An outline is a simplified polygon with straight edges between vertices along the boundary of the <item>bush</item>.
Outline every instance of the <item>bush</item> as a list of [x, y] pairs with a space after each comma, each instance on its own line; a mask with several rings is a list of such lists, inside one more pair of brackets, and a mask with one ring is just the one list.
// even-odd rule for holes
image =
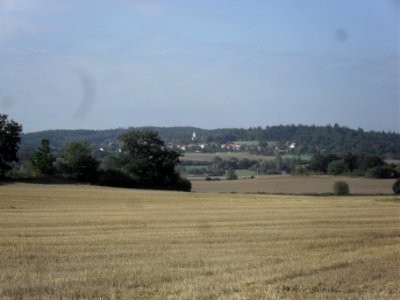
[[400, 194], [400, 178], [398, 178], [395, 182], [392, 187], [394, 193], [396, 194]]
[[361, 177], [365, 176], [365, 171], [360, 169], [355, 169], [351, 172], [350, 176], [355, 177]]
[[229, 180], [237, 180], [238, 178], [238, 177], [235, 171], [233, 170], [228, 170], [226, 175], [226, 179]]
[[396, 178], [397, 174], [397, 173], [394, 168], [390, 167], [392, 166], [385, 165], [384, 166], [380, 166], [371, 168], [367, 170], [366, 175], [368, 177], [372, 178], [387, 179], [392, 178]]
[[337, 160], [330, 162], [327, 168], [327, 173], [331, 175], [337, 175], [342, 174], [349, 171], [348, 170], [347, 167], [343, 159], [339, 159], [341, 160]]
[[337, 181], [334, 183], [333, 190], [334, 194], [339, 196], [343, 195], [347, 195], [350, 194], [349, 186], [347, 182], [343, 181]]
[[107, 170], [103, 170], [99, 171], [98, 178], [98, 184], [105, 186], [120, 187], [132, 188], [136, 186], [136, 184], [135, 180], [125, 173], [119, 170], [113, 169], [109, 169]]
[[192, 186], [191, 182], [187, 179], [186, 178], [182, 178], [180, 177], [177, 181], [175, 186], [174, 189], [175, 190], [189, 192], [191, 191]]
[[293, 172], [293, 176], [294, 175], [300, 176], [309, 175], [309, 173], [306, 167], [302, 166], [295, 166], [295, 168]]

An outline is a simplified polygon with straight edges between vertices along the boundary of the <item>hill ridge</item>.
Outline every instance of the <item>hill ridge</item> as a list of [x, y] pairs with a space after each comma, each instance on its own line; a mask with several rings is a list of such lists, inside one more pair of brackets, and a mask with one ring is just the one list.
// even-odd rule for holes
[[261, 145], [273, 141], [279, 144], [291, 142], [298, 144], [298, 153], [341, 153], [350, 152], [377, 155], [387, 158], [400, 158], [400, 134], [395, 132], [375, 131], [365, 131], [361, 128], [353, 129], [335, 124], [323, 126], [311, 125], [278, 125], [262, 127], [206, 129], [192, 126], [182, 126], [166, 127], [156, 126], [132, 127], [100, 130], [92, 129], [56, 129], [22, 134], [22, 148], [36, 148], [40, 143], [41, 139], [45, 138], [50, 140], [52, 147], [59, 149], [71, 140], [85, 140], [94, 145], [102, 145], [106, 143], [116, 143], [119, 135], [127, 130], [134, 130], [149, 129], [157, 131], [166, 143], [177, 143], [184, 144], [191, 143], [192, 132], [196, 132], [198, 143], [226, 143], [238, 141], [258, 141]]

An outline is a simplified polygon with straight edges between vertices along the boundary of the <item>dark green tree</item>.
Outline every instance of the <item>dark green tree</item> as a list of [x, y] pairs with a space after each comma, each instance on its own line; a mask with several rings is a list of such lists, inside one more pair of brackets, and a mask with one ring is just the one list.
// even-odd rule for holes
[[343, 161], [346, 166], [347, 169], [351, 172], [355, 169], [357, 168], [357, 156], [352, 154], [353, 153], [349, 152], [343, 157]]
[[90, 146], [87, 142], [71, 142], [65, 146], [60, 160], [58, 162], [58, 167], [61, 173], [63, 173], [66, 177], [70, 178], [75, 179], [82, 182], [95, 182], [97, 179], [97, 174], [99, 163], [92, 155], [92, 152]]
[[349, 171], [345, 162], [343, 159], [338, 159], [340, 160], [336, 160], [329, 163], [327, 169], [327, 173], [331, 175], [339, 175], [345, 173]]
[[392, 167], [388, 165], [382, 165], [384, 166], [379, 166], [368, 169], [366, 173], [366, 177], [374, 178], [387, 179], [392, 178], [396, 178], [398, 175], [395, 169], [395, 168]]
[[0, 114], [0, 178], [4, 177], [6, 171], [11, 169], [10, 163], [18, 161], [17, 153], [21, 139], [20, 138], [20, 134], [22, 130], [22, 126], [13, 120], [8, 120], [8, 115], [4, 114]]
[[392, 186], [393, 192], [396, 194], [400, 194], [400, 178], [398, 178], [394, 183]]
[[55, 170], [54, 165], [56, 158], [51, 152], [49, 139], [42, 139], [41, 144], [38, 148], [33, 154], [29, 161], [32, 167], [33, 175], [37, 176], [46, 175], [50, 175], [54, 174]]
[[224, 160], [220, 157], [219, 156], [215, 156], [209, 165], [209, 169], [220, 170], [224, 170], [225, 166]]
[[357, 160], [357, 163], [358, 169], [366, 171], [367, 170], [371, 168], [383, 166], [386, 163], [379, 157], [374, 155], [372, 156], [364, 155], [360, 155]]
[[232, 157], [228, 159], [225, 163], [225, 168], [227, 169], [234, 170], [239, 168], [238, 165], [238, 161], [239, 161], [236, 157]]
[[179, 159], [181, 153], [167, 148], [157, 132], [150, 130], [144, 130], [140, 131], [129, 131], [120, 135], [119, 139], [123, 142], [122, 152], [120, 158], [120, 162], [121, 168], [133, 178], [137, 182], [139, 186], [147, 188], [178, 189], [178, 185], [186, 186], [176, 171], [176, 166], [180, 163]]
[[252, 163], [249, 159], [245, 158], [238, 161], [238, 169], [247, 169], [251, 167]]
[[328, 156], [321, 155], [317, 155], [313, 157], [310, 163], [309, 168], [311, 171], [321, 173], [325, 173], [325, 175], [328, 171], [328, 166], [331, 162], [339, 159], [340, 158], [336, 155], [332, 154], [333, 155], [326, 155]]

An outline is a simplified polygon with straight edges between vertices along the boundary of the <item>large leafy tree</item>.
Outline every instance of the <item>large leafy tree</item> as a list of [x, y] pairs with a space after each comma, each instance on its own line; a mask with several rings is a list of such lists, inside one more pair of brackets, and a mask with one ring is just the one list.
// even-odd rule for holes
[[339, 157], [338, 156], [333, 154], [325, 156], [320, 154], [315, 156], [314, 156], [311, 161], [309, 167], [310, 170], [315, 172], [326, 173], [328, 172], [328, 165], [332, 162], [339, 159]]
[[78, 180], [82, 182], [92, 182], [96, 181], [99, 163], [92, 155], [92, 152], [90, 146], [87, 142], [77, 142], [73, 141], [75, 142], [71, 142], [64, 147], [63, 152], [61, 158], [58, 162], [58, 167], [61, 173], [68, 177]]
[[165, 145], [164, 141], [160, 138], [157, 132], [149, 130], [142, 131], [129, 131], [120, 135], [119, 139], [123, 142], [123, 146], [120, 160], [121, 168], [131, 176], [136, 181], [139, 186], [153, 188], [174, 188], [180, 179], [179, 175], [174, 168], [179, 164], [180, 152], [168, 149]]
[[55, 169], [53, 165], [56, 159], [56, 158], [51, 152], [49, 139], [42, 139], [41, 144], [36, 151], [35, 151], [30, 159], [30, 163], [31, 163], [34, 175], [51, 175], [54, 173]]
[[4, 114], [0, 114], [0, 178], [4, 176], [6, 171], [11, 169], [10, 163], [15, 161], [16, 162], [18, 161], [17, 152], [19, 148], [19, 144], [21, 140], [19, 136], [22, 130], [22, 126], [13, 120], [8, 120], [8, 115]]

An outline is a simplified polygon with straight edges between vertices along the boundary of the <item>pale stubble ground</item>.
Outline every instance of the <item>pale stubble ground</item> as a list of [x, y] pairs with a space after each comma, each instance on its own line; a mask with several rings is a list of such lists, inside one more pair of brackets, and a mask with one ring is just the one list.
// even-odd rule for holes
[[273, 175], [271, 176], [258, 176], [252, 179], [229, 180], [207, 181], [199, 177], [192, 179], [193, 191], [197, 192], [234, 193], [244, 193], [289, 194], [328, 194], [333, 192], [333, 186], [336, 181], [347, 181], [351, 194], [393, 194], [392, 186], [397, 179], [374, 179], [362, 177], [329, 176], [325, 175], [302, 176], [280, 175]]
[[0, 298], [5, 299], [83, 299], [87, 298], [118, 299], [343, 299], [398, 299], [400, 295], [400, 201], [394, 196], [326, 197], [183, 193], [105, 188], [88, 186], [11, 184], [0, 186]]

